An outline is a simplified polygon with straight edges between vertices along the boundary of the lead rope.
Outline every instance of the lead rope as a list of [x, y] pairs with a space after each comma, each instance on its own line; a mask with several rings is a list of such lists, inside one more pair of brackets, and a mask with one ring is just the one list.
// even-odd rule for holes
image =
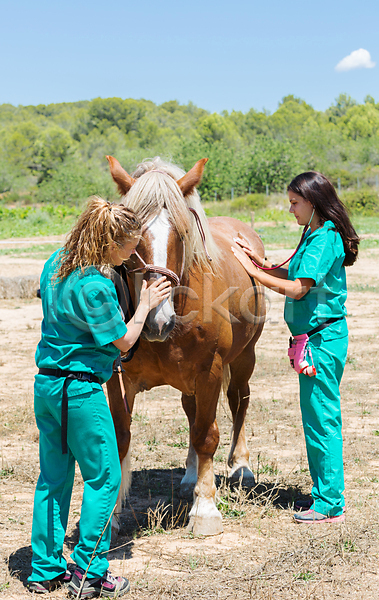
[[118, 374], [120, 389], [123, 401], [126, 414], [131, 414], [128, 403], [125, 389], [123, 381], [122, 373], [125, 372], [122, 366], [121, 359], [121, 352], [118, 357], [115, 361], [114, 368], [114, 372]]
[[[139, 259], [142, 263], [143, 267], [134, 268], [136, 269], [127, 270], [128, 274], [138, 272], [152, 272], [160, 274], [168, 277], [173, 280], [174, 284], [178, 286], [180, 285], [180, 279], [183, 273], [184, 267], [184, 249], [183, 251], [183, 255], [181, 271], [181, 275], [180, 277], [175, 273], [169, 269], [164, 267], [158, 266], [148, 263], [147, 264], [135, 249], [135, 254]], [[184, 239], [183, 242], [184, 245]]]
[[189, 208], [190, 212], [194, 215], [196, 222], [202, 241], [206, 255], [209, 261], [212, 261], [212, 259], [208, 252], [206, 244], [206, 240], [204, 230], [199, 216], [196, 210], [190, 207]]

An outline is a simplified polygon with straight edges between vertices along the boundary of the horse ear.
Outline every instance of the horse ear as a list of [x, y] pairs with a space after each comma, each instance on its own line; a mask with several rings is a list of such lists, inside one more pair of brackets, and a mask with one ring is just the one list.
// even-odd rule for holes
[[201, 181], [203, 173], [204, 167], [208, 160], [208, 158], [203, 158], [196, 163], [183, 177], [176, 182], [181, 190], [184, 196], [185, 196], [192, 192], [195, 187], [198, 186]]
[[121, 166], [119, 162], [114, 157], [106, 155], [106, 157], [109, 163], [111, 175], [116, 184], [121, 195], [125, 195], [130, 189], [135, 182], [135, 179], [128, 174]]

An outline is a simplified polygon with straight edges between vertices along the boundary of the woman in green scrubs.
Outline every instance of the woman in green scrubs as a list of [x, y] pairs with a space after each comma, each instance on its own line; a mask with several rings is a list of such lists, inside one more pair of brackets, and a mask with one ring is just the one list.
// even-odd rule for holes
[[[312, 494], [313, 502], [310, 510], [293, 515], [297, 523], [314, 523], [339, 522], [344, 520], [344, 484], [342, 446], [342, 426], [339, 387], [345, 365], [348, 343], [345, 302], [347, 297], [345, 267], [353, 264], [357, 258], [359, 239], [351, 223], [343, 204], [339, 199], [333, 186], [324, 176], [316, 172], [306, 172], [296, 177], [288, 187], [290, 210], [300, 225], [309, 226], [296, 253], [291, 260], [288, 269], [278, 268], [253, 252], [245, 240], [235, 240], [241, 249], [233, 249], [235, 255], [250, 275], [265, 286], [286, 296], [284, 318], [293, 336], [308, 333], [309, 337], [308, 345], [317, 375], [311, 377], [303, 373], [299, 373], [300, 403], [310, 472], [313, 482]], [[259, 270], [251, 260], [270, 271]]]
[[[110, 521], [119, 490], [121, 475], [114, 427], [109, 408], [101, 385], [111, 377], [113, 363], [121, 351], [127, 352], [138, 338], [149, 311], [169, 296], [171, 285], [162, 276], [149, 287], [143, 282], [139, 304], [132, 320], [125, 324], [120, 311], [115, 287], [109, 276], [113, 266], [122, 264], [134, 251], [140, 238], [141, 225], [135, 214], [124, 206], [111, 203], [94, 197], [69, 235], [65, 246], [53, 254], [46, 263], [40, 281], [43, 312], [42, 333], [36, 352], [36, 362], [39, 372], [35, 378], [35, 416], [40, 435], [40, 473], [35, 493], [32, 534], [32, 572], [27, 583], [31, 592], [44, 593], [68, 582], [70, 592], [81, 597], [119, 596], [130, 590], [127, 579], [113, 576], [107, 571], [111, 529]], [[68, 518], [76, 461], [79, 465], [84, 483], [78, 542], [71, 556], [75, 564], [71, 573], [66, 572], [67, 563], [63, 555], [63, 544]]]

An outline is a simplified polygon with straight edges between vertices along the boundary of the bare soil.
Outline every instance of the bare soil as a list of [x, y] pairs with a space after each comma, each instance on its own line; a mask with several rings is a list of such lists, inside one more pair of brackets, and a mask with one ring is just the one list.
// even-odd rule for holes
[[[201, 598], [218, 599], [349, 599], [372, 600], [378, 598], [379, 576], [379, 361], [378, 320], [379, 250], [362, 251], [357, 265], [347, 270], [350, 290], [347, 304], [350, 339], [348, 359], [341, 388], [343, 416], [347, 515], [346, 523], [338, 525], [296, 526], [292, 520], [294, 498], [308, 496], [311, 488], [299, 409], [297, 376], [287, 363], [288, 332], [282, 318], [283, 300], [275, 294], [269, 294], [268, 320], [257, 349], [257, 366], [251, 381], [251, 400], [247, 421], [247, 434], [252, 466], [258, 480], [257, 488], [250, 493], [240, 488], [229, 488], [225, 479], [231, 421], [225, 398], [220, 398], [218, 419], [222, 439], [215, 457], [220, 506], [224, 516], [224, 534], [208, 538], [196, 538], [186, 533], [185, 524], [189, 506], [178, 498], [179, 483], [184, 471], [188, 431], [178, 392], [167, 385], [137, 396], [133, 425], [132, 465], [134, 473], [131, 494], [122, 516], [121, 532], [110, 558], [112, 571], [129, 577], [132, 587], [131, 597], [146, 600], [173, 598], [180, 600]], [[34, 351], [40, 335], [41, 303], [34, 300], [0, 300], [0, 592], [5, 599], [21, 599], [30, 596], [23, 586], [30, 571], [30, 539], [34, 488], [38, 475], [38, 435], [33, 416]], [[79, 472], [75, 481], [65, 548], [67, 559], [77, 539], [82, 487]], [[44, 262], [1, 257], [0, 274], [18, 273], [38, 273]], [[50, 593], [51, 598], [66, 598], [65, 590]], [[275, 259], [286, 257], [287, 250], [269, 254]]]

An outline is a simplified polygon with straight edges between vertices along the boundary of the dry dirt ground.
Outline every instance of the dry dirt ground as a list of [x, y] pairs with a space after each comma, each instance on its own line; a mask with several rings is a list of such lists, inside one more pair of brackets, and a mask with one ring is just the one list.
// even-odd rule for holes
[[[110, 557], [111, 571], [128, 576], [133, 587], [129, 597], [143, 600], [168, 599], [308, 599], [328, 600], [334, 598], [369, 600], [378, 598], [379, 576], [379, 383], [378, 301], [379, 283], [379, 250], [362, 251], [358, 264], [348, 271], [350, 290], [347, 304], [350, 339], [348, 359], [341, 389], [342, 395], [347, 515], [346, 523], [338, 525], [298, 526], [291, 521], [293, 501], [297, 496], [308, 496], [311, 484], [307, 464], [299, 410], [297, 377], [286, 361], [288, 332], [282, 318], [283, 301], [273, 294], [269, 295], [268, 320], [258, 346], [256, 371], [251, 380], [251, 401], [247, 421], [247, 434], [252, 466], [258, 480], [258, 487], [250, 493], [238, 488], [229, 489], [225, 477], [231, 421], [225, 400], [220, 398], [218, 418], [222, 438], [215, 459], [220, 507], [224, 516], [224, 534], [209, 538], [196, 538], [186, 533], [184, 525], [189, 506], [178, 498], [179, 483], [184, 471], [188, 431], [177, 390], [161, 387], [138, 396], [132, 429], [134, 439], [132, 453], [133, 481], [131, 494], [123, 515], [120, 535]], [[41, 306], [37, 299], [0, 301], [0, 582], [0, 594], [5, 600], [31, 597], [23, 585], [30, 571], [30, 537], [34, 486], [38, 476], [38, 435], [33, 416], [32, 393], [35, 368], [33, 357], [40, 330]], [[38, 273], [44, 261], [2, 256], [0, 264], [0, 276]], [[79, 472], [75, 482], [65, 548], [67, 559], [77, 538], [82, 485]], [[62, 590], [51, 594], [50, 598], [66, 598]], [[270, 253], [276, 260], [287, 252]]]

